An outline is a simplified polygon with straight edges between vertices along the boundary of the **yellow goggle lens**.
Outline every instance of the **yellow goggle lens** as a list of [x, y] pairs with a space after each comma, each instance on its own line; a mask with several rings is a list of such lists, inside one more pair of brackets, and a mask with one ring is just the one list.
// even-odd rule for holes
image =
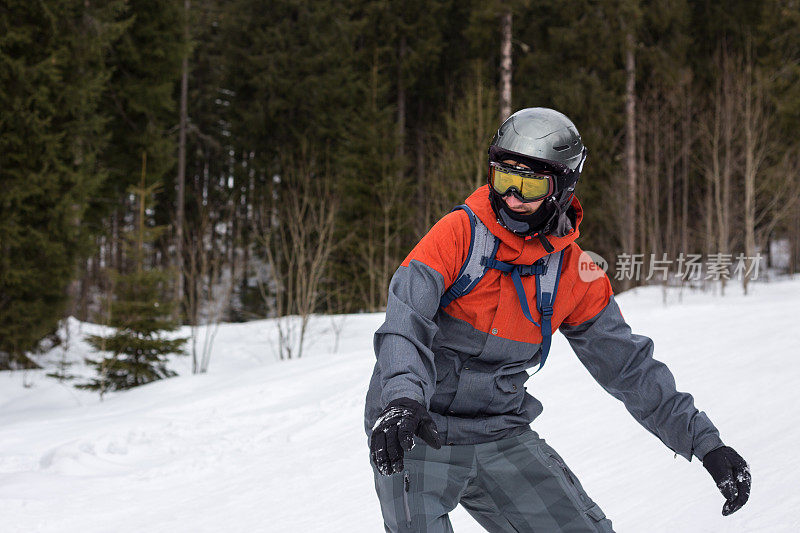
[[493, 177], [492, 184], [495, 190], [501, 194], [506, 194], [511, 188], [515, 188], [524, 199], [535, 200], [545, 197], [550, 193], [551, 177], [543, 175], [523, 176], [509, 172], [497, 167], [493, 167], [492, 172]]

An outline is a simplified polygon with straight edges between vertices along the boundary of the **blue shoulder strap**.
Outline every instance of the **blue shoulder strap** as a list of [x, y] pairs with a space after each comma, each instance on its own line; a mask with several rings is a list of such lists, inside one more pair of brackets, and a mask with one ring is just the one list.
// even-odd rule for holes
[[537, 307], [541, 315], [541, 328], [543, 340], [542, 345], [542, 352], [540, 365], [536, 372], [542, 368], [549, 353], [552, 337], [552, 322], [551, 322], [561, 271], [563, 256], [563, 250], [547, 255], [546, 273], [541, 275], [535, 275], [537, 296], [536, 297]]
[[[552, 339], [552, 324], [553, 308], [555, 301], [560, 277], [563, 254], [563, 250], [546, 255], [531, 265], [516, 265], [499, 261], [493, 259], [485, 262], [488, 267], [500, 270], [506, 274], [511, 275], [524, 316], [529, 321], [541, 329], [542, 338], [540, 364], [535, 373], [542, 369], [549, 353]], [[537, 323], [533, 318], [529, 308], [526, 294], [523, 286], [521, 276], [534, 275], [536, 284], [536, 300], [537, 308], [541, 315], [541, 324]]]
[[[468, 293], [475, 288], [488, 269], [496, 269], [512, 277], [519, 301], [525, 318], [541, 329], [542, 339], [540, 364], [536, 372], [542, 369], [549, 353], [552, 337], [552, 315], [560, 277], [563, 251], [548, 254], [531, 265], [517, 265], [503, 262], [495, 259], [500, 240], [494, 236], [467, 205], [459, 205], [452, 210], [463, 209], [469, 217], [471, 230], [470, 246], [467, 259], [463, 265], [455, 281], [445, 292], [440, 301], [440, 307], [444, 308], [454, 300]], [[537, 309], [541, 315], [541, 325], [532, 318], [521, 277], [535, 275]]]

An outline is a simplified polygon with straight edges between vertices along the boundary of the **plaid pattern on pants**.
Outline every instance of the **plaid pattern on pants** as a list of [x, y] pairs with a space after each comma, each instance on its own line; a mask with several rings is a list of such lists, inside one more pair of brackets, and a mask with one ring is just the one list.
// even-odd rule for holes
[[403, 472], [386, 477], [374, 471], [375, 483], [387, 532], [413, 532], [440, 533], [453, 531], [448, 514], [459, 502], [489, 532], [545, 533], [613, 533], [611, 524], [602, 511], [586, 494], [577, 479], [558, 454], [532, 430], [521, 435], [483, 444], [446, 446], [437, 451], [417, 439], [413, 449], [405, 454]]

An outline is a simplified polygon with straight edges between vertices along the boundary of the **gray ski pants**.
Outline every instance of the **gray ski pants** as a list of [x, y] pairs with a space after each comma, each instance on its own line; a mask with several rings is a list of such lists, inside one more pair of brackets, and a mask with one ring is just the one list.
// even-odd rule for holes
[[441, 533], [454, 531], [447, 514], [460, 503], [488, 532], [547, 533], [613, 533], [611, 522], [585, 492], [575, 476], [558, 454], [532, 430], [521, 435], [483, 444], [446, 446], [437, 451], [415, 438], [416, 445], [405, 455], [403, 472], [386, 477], [378, 474], [373, 465], [376, 487], [387, 532], [412, 532]]

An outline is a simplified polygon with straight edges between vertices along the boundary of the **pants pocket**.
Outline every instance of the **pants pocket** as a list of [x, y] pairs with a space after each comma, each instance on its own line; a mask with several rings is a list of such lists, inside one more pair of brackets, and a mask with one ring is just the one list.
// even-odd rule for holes
[[561, 479], [567, 493], [575, 504], [578, 512], [583, 513], [592, 524], [596, 531], [606, 533], [613, 533], [611, 521], [607, 519], [601, 508], [591, 500], [575, 476], [560, 457], [549, 446], [547, 450], [542, 451], [552, 468], [557, 469], [557, 476]]
[[576, 506], [578, 511], [585, 514], [593, 521], [600, 524], [609, 524], [608, 532], [610, 530], [610, 524], [601, 508], [591, 500], [572, 471], [567, 466], [561, 457], [551, 448], [545, 444], [539, 448], [539, 449], [545, 464], [549, 466], [560, 480], [567, 494]]
[[407, 527], [411, 528], [412, 522], [412, 517], [410, 507], [410, 497], [411, 487], [410, 476], [408, 471], [403, 471], [403, 505], [406, 522]]

